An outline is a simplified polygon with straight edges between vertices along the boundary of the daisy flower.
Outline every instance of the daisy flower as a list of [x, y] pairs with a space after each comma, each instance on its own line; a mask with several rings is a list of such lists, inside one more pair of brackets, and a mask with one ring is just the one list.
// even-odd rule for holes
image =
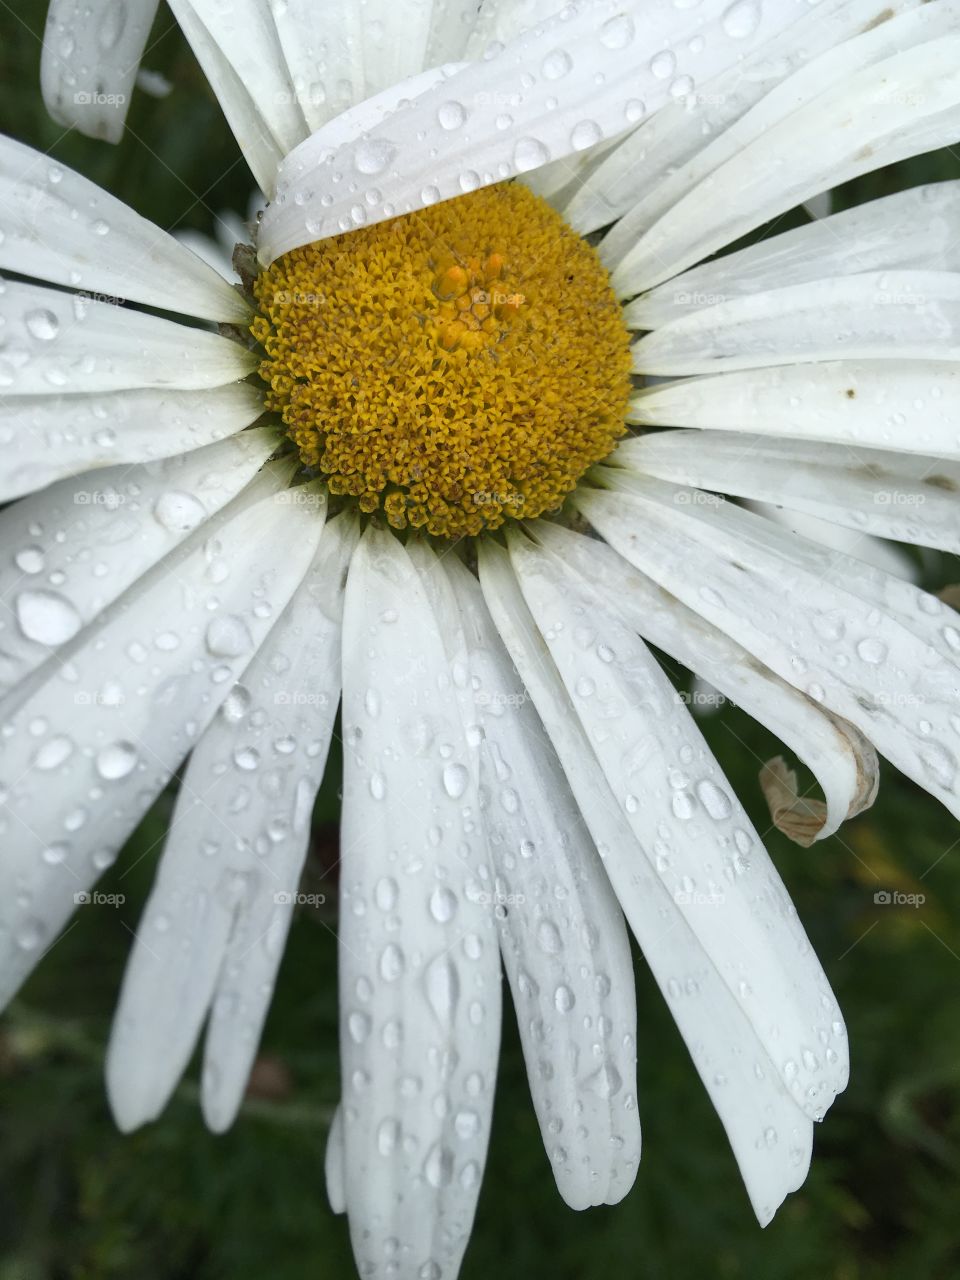
[[[952, 0], [706, 0], [689, 3], [344, 3], [171, 0], [268, 202], [233, 289], [186, 248], [77, 174], [9, 139], [0, 149], [0, 304], [0, 411], [3, 539], [1, 998], [14, 992], [189, 754], [155, 885], [136, 932], [108, 1050], [107, 1089], [119, 1125], [130, 1130], [160, 1114], [203, 1033], [202, 1111], [212, 1129], [230, 1126], [243, 1096], [297, 897], [311, 818], [339, 705], [344, 749], [339, 935], [342, 1097], [325, 1155], [330, 1203], [347, 1213], [361, 1275], [452, 1280], [471, 1229], [489, 1135], [505, 970], [547, 1157], [561, 1195], [575, 1209], [622, 1199], [640, 1161], [636, 1006], [627, 924], [652, 970], [723, 1124], [760, 1222], [806, 1177], [814, 1128], [849, 1075], [843, 1018], [773, 863], [649, 643], [693, 671], [769, 727], [820, 780], [824, 801], [799, 796], [786, 766], [767, 770], [780, 823], [808, 844], [872, 802], [879, 753], [958, 813], [960, 617], [912, 584], [763, 517], [728, 497], [785, 506], [854, 532], [957, 551], [960, 436], [960, 183], [917, 188], [717, 255], [823, 190], [960, 136], [960, 6]], [[42, 81], [52, 111], [96, 136], [116, 137], [156, 3], [61, 2], [51, 8]]]

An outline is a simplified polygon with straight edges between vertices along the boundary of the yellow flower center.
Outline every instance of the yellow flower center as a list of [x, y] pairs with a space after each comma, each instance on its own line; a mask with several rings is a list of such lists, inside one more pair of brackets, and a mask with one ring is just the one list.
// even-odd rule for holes
[[259, 275], [254, 286], [260, 312], [251, 329], [265, 353], [259, 372], [270, 388], [266, 407], [279, 413], [306, 466], [324, 473], [331, 493], [353, 496], [365, 512], [382, 509], [393, 527], [424, 527], [433, 535], [452, 538], [496, 528], [508, 518], [529, 518], [558, 509], [585, 471], [608, 454], [621, 434], [630, 387], [629, 335], [604, 268], [594, 250], [543, 201], [519, 183], [496, 185], [425, 210], [293, 250]]

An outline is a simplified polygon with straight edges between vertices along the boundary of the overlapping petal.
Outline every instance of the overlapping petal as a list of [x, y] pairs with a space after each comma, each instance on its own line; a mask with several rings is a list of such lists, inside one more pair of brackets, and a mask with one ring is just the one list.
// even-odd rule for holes
[[95, 297], [137, 302], [199, 318], [242, 323], [249, 318], [248, 304], [211, 269], [170, 235], [83, 176], [32, 149], [0, 135], [0, 268], [36, 277], [49, 283], [67, 286]]
[[[481, 548], [480, 581], [498, 630], [540, 714], [620, 902], [688, 1048], [730, 1140], [755, 1211], [762, 1223], [768, 1222], [785, 1195], [803, 1182], [810, 1159], [813, 1125], [794, 1102], [741, 1004], [746, 993], [728, 988], [698, 935], [654, 867], [647, 862], [623, 811], [615, 799], [524, 598], [505, 551], [492, 542]], [[750, 850], [737, 849], [737, 857], [746, 858]]]
[[[314, 799], [322, 778], [339, 697], [340, 631], [343, 583], [356, 536], [355, 521], [345, 516], [323, 533], [314, 560], [295, 593], [191, 753], [154, 887], [139, 924], [124, 980], [107, 1059], [107, 1080], [112, 1107], [122, 1129], [131, 1129], [160, 1113], [193, 1051], [202, 1023], [209, 1016], [204, 1058], [202, 1095], [205, 1118], [215, 1131], [230, 1126], [241, 1101], [269, 1003], [298, 892]], [[311, 505], [319, 536], [324, 506], [323, 494], [311, 488], [294, 493]]]
[[57, 0], [50, 0], [41, 61], [41, 84], [45, 103], [52, 116], [65, 126], [74, 126], [87, 135], [117, 143], [121, 137], [137, 73], [158, 5], [158, 0]]
[[499, 960], [484, 839], [475, 762], [469, 758], [460, 704], [451, 667], [422, 572], [391, 532], [365, 532], [351, 565], [344, 612], [343, 719], [345, 744], [339, 948], [345, 1199], [355, 1254], [362, 1271], [395, 1254], [429, 1274], [455, 1274], [472, 1224], [489, 1132], [500, 1022]]
[[235, 382], [254, 370], [257, 360], [251, 351], [220, 335], [81, 295], [3, 279], [0, 283], [0, 310], [4, 339], [0, 352], [0, 396], [9, 397], [106, 392], [136, 388], [203, 389]]
[[[633, 0], [625, 5], [574, 3], [424, 92], [346, 144], [339, 136], [331, 142], [323, 128], [284, 159], [277, 179], [276, 198], [264, 215], [259, 248], [264, 263], [299, 245], [399, 215], [539, 167], [611, 139], [672, 97], [692, 92], [700, 81], [737, 62], [800, 17], [803, 5], [790, 0], [781, 5], [741, 6], [749, 21], [731, 20], [729, 3], [709, 0], [693, 8], [648, 6]], [[417, 140], [438, 133], [443, 144], [427, 150]]]
[[8, 843], [0, 902], [0, 1002], [4, 1004], [49, 945], [82, 897], [108, 865], [214, 714], [304, 575], [319, 531], [313, 512], [284, 500], [290, 470], [265, 470], [241, 495], [142, 578], [36, 676], [7, 720], [0, 761], [5, 797], [0, 816]]
[[584, 491], [577, 499], [586, 517], [625, 558], [733, 638], [784, 679], [857, 726], [899, 768], [960, 815], [960, 661], [960, 618], [939, 601], [862, 563], [795, 536], [759, 516], [736, 507], [677, 500], [678, 489], [667, 482], [611, 471], [610, 480], [619, 492]]
[[677, 431], [650, 433], [623, 443], [616, 453], [616, 462], [632, 470], [680, 484], [780, 505], [872, 535], [960, 553], [960, 524], [957, 495], [960, 491], [960, 464], [923, 455], [724, 432]]
[[632, 960], [621, 911], [550, 743], [496, 632], [475, 578], [454, 556], [442, 561], [455, 587], [466, 633], [479, 743], [483, 818], [495, 880], [493, 895], [499, 926], [501, 951], [513, 996], [530, 1085], [545, 1147], [562, 1196], [573, 1209], [620, 1201], [633, 1184], [641, 1151], [636, 1089], [637, 1028]]

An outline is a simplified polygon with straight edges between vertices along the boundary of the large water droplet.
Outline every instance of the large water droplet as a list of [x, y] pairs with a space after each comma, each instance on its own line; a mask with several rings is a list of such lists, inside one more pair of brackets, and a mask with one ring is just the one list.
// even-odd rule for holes
[[357, 143], [354, 150], [354, 164], [357, 171], [365, 175], [375, 175], [384, 171], [396, 154], [397, 148], [391, 143], [383, 139], [369, 138], [364, 138]]
[[209, 653], [219, 657], [239, 657], [253, 649], [253, 639], [245, 622], [238, 615], [226, 615], [213, 618], [207, 628], [205, 640]]
[[170, 532], [187, 532], [199, 526], [206, 517], [205, 509], [198, 499], [191, 495], [181, 491], [171, 490], [160, 496], [154, 504], [153, 513], [158, 522]]
[[761, 18], [761, 5], [759, 0], [736, 0], [725, 11], [722, 17], [722, 27], [726, 34], [732, 38], [739, 39], [746, 39], [753, 35], [758, 28]]
[[118, 741], [102, 749], [99, 753], [96, 760], [96, 768], [101, 777], [108, 780], [118, 780], [128, 775], [136, 765], [138, 758], [137, 750], [130, 742]]
[[81, 620], [74, 606], [63, 597], [53, 592], [44, 590], [36, 591], [24, 590], [17, 597], [15, 608], [18, 622], [23, 633], [27, 638], [48, 646], [55, 646], [66, 642], [75, 636], [81, 627]]
[[514, 148], [513, 159], [515, 168], [518, 173], [530, 171], [547, 163], [551, 157], [547, 148], [541, 141], [531, 137], [525, 137], [518, 140]]
[[57, 337], [59, 330], [59, 320], [54, 312], [45, 308], [38, 308], [27, 312], [24, 318], [25, 326], [32, 337], [40, 341], [51, 341]]
[[444, 789], [451, 798], [458, 799], [465, 793], [469, 779], [468, 771], [462, 764], [452, 763], [444, 767], [442, 776]]

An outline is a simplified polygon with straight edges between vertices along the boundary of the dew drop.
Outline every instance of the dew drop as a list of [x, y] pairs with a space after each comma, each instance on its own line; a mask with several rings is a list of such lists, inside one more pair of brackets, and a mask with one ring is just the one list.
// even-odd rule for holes
[[514, 165], [518, 173], [530, 171], [547, 163], [551, 157], [547, 148], [541, 141], [531, 137], [523, 137], [517, 141], [514, 148], [513, 157]]
[[455, 894], [448, 888], [444, 886], [436, 886], [430, 895], [429, 902], [429, 909], [432, 916], [438, 923], [447, 924], [453, 917], [457, 908], [457, 900]]
[[364, 138], [356, 146], [354, 150], [354, 164], [357, 171], [365, 175], [375, 175], [384, 171], [396, 154], [398, 148], [384, 139]]
[[51, 647], [62, 644], [73, 638], [81, 628], [81, 620], [74, 606], [63, 597], [53, 592], [44, 590], [36, 591], [25, 590], [18, 595], [15, 606], [18, 623], [25, 637]]
[[205, 639], [208, 650], [213, 655], [219, 657], [239, 657], [253, 649], [253, 639], [245, 622], [238, 615], [225, 615], [213, 618], [207, 628]]
[[737, 0], [725, 10], [721, 20], [724, 32], [733, 39], [747, 39], [755, 33], [760, 23], [761, 17], [761, 6], [758, 0]]
[[199, 526], [206, 517], [206, 509], [196, 497], [181, 491], [171, 490], [160, 496], [153, 506], [153, 515], [161, 526], [171, 532], [188, 532]]
[[40, 341], [51, 341], [57, 337], [59, 330], [59, 320], [53, 311], [45, 308], [38, 308], [27, 312], [24, 318], [25, 326], [32, 337]]
[[438, 122], [444, 130], [450, 131], [458, 129], [465, 123], [467, 114], [462, 104], [456, 101], [449, 101], [442, 104], [437, 111]]
[[874, 637], [868, 637], [858, 642], [856, 647], [858, 655], [863, 661], [871, 665], [878, 665], [882, 664], [887, 655], [888, 650], [886, 644]]
[[443, 786], [447, 795], [454, 799], [459, 799], [465, 793], [469, 779], [468, 771], [462, 764], [452, 763], [444, 767], [442, 775]]
[[100, 776], [107, 780], [118, 780], [127, 776], [134, 768], [138, 759], [137, 749], [130, 742], [118, 741], [103, 748], [99, 753], [96, 759], [96, 769]]
[[58, 736], [51, 739], [38, 749], [33, 758], [33, 764], [36, 768], [44, 771], [54, 769], [66, 761], [74, 750], [74, 743], [67, 736]]

